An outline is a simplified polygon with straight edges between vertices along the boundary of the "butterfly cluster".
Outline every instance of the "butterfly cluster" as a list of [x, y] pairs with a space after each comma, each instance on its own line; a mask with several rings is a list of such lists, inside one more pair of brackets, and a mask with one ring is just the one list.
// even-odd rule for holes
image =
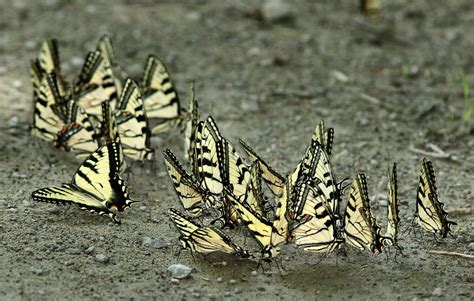
[[154, 154], [150, 146], [150, 137], [152, 133], [162, 133], [180, 121], [180, 107], [178, 95], [168, 72], [164, 65], [156, 56], [150, 55], [147, 60], [142, 78], [139, 84], [125, 73], [118, 63], [110, 37], [104, 35], [100, 40], [96, 50], [89, 52], [86, 56], [80, 73], [75, 81], [69, 82], [61, 70], [57, 40], [44, 40], [38, 57], [31, 61], [30, 69], [33, 88], [34, 112], [32, 134], [44, 140], [53, 142], [57, 148], [75, 152], [78, 158], [84, 158], [101, 146], [113, 142], [119, 142], [125, 155], [134, 160], [150, 160]]
[[[184, 124], [184, 155], [189, 171], [185, 169], [170, 149], [163, 151], [166, 168], [185, 213], [170, 208], [168, 213], [181, 235], [179, 239], [184, 247], [200, 254], [220, 252], [246, 257], [253, 256], [230, 238], [222, 229], [245, 229], [260, 247], [260, 260], [270, 261], [280, 254], [285, 244], [291, 244], [310, 252], [331, 253], [347, 245], [362, 251], [381, 254], [388, 245], [398, 247], [399, 217], [396, 164], [389, 170], [388, 191], [387, 226], [384, 235], [371, 210], [366, 177], [362, 172], [354, 176], [347, 195], [345, 181], [337, 181], [331, 162], [334, 128], [326, 128], [323, 120], [318, 124], [303, 157], [290, 174], [284, 176], [273, 168], [244, 141], [239, 141], [245, 156], [222, 134], [212, 116], [202, 120], [193, 88], [186, 112], [181, 110], [178, 95], [168, 72], [158, 58], [149, 55], [140, 85], [128, 77], [118, 63], [110, 38], [104, 35], [95, 51], [89, 52], [77, 80], [73, 84], [67, 81], [61, 70], [57, 42], [52, 40], [44, 41], [39, 56], [30, 65], [33, 86], [34, 108], [33, 135], [54, 143], [57, 148], [76, 152], [78, 158], [85, 158], [69, 184], [35, 190], [31, 197], [37, 201], [76, 205], [83, 209], [105, 215], [120, 224], [115, 212], [124, 210], [134, 203], [121, 176], [125, 168], [124, 157], [142, 161], [153, 159], [153, 150], [150, 145], [150, 134], [163, 132], [178, 124]], [[444, 205], [439, 200], [432, 162], [423, 159], [420, 171], [416, 203], [415, 221], [424, 229], [447, 237], [454, 222], [448, 220]]]
[[[221, 252], [248, 257], [249, 253], [232, 241], [229, 236], [222, 232], [222, 228], [245, 228], [260, 246], [260, 259], [269, 261], [279, 255], [283, 245], [292, 243], [308, 252], [330, 253], [348, 245], [362, 251], [381, 254], [386, 246], [398, 246], [397, 238], [400, 220], [398, 204], [396, 163], [389, 172], [388, 189], [387, 228], [384, 234], [371, 211], [366, 175], [360, 172], [353, 178], [347, 198], [344, 198], [346, 186], [342, 180], [338, 182], [330, 161], [335, 130], [325, 127], [323, 120], [318, 124], [303, 157], [291, 173], [284, 176], [269, 165], [245, 141], [239, 141], [246, 155], [246, 159], [239, 153], [232, 143], [221, 134], [214, 119], [210, 115], [205, 121], [201, 120], [197, 102], [193, 95], [188, 105], [185, 136], [185, 154], [191, 172], [187, 172], [169, 149], [164, 151], [165, 164], [185, 213], [181, 213], [174, 209], [169, 210], [170, 217], [181, 234], [180, 239], [184, 247], [202, 254]], [[438, 198], [434, 173], [431, 163], [424, 158], [420, 172], [415, 218], [421, 227], [446, 237], [453, 222], [447, 220], [447, 214]], [[263, 181], [273, 196], [268, 199], [263, 188]]]
[[152, 55], [148, 57], [140, 84], [128, 76], [119, 65], [110, 37], [103, 35], [98, 44], [97, 49], [87, 54], [79, 75], [75, 81], [69, 82], [61, 70], [57, 40], [44, 40], [38, 57], [31, 61], [30, 68], [33, 89], [34, 113], [31, 134], [52, 143], [58, 148], [76, 153], [76, 157], [84, 160], [74, 175], [71, 183], [37, 190], [32, 193], [32, 198], [37, 201], [76, 205], [83, 209], [109, 216], [116, 222], [121, 223], [114, 212], [124, 210], [134, 203], [129, 197], [127, 188], [121, 176], [125, 168], [124, 156], [134, 160], [153, 160], [153, 150], [150, 146], [150, 136], [167, 130], [179, 123], [181, 116], [179, 98], [168, 71], [157, 57]]

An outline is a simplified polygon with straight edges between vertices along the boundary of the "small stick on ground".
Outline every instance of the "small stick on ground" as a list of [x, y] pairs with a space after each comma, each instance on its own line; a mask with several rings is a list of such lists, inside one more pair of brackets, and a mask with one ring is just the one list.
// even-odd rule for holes
[[427, 253], [441, 255], [453, 256], [460, 257], [468, 259], [474, 259], [474, 255], [461, 253], [455, 252], [442, 251], [432, 250], [428, 250]]
[[474, 212], [473, 208], [456, 208], [447, 211], [450, 216], [459, 216], [468, 215]]
[[418, 149], [412, 146], [409, 147], [409, 150], [415, 153], [422, 154], [420, 155], [441, 159], [446, 159], [451, 160], [456, 162], [460, 162], [459, 158], [451, 154], [447, 153], [441, 149], [437, 146], [429, 142], [428, 147], [429, 147], [434, 151], [432, 152], [427, 151], [419, 149]]

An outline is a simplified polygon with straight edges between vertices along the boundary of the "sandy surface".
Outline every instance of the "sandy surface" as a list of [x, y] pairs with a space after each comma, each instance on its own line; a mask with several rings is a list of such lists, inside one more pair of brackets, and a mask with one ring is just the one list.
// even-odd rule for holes
[[[141, 244], [146, 236], [176, 245], [177, 233], [165, 214], [167, 207], [180, 208], [162, 161], [161, 151], [168, 146], [182, 157], [182, 139], [178, 130], [152, 139], [156, 153], [156, 163], [133, 163], [128, 181], [132, 198], [142, 202], [125, 213], [121, 226], [73, 207], [61, 207], [33, 202], [30, 196], [32, 190], [69, 181], [78, 164], [74, 157], [30, 136], [28, 129], [32, 114], [31, 90], [27, 65], [45, 37], [59, 38], [64, 71], [72, 78], [81, 66], [83, 57], [104, 32], [112, 35], [123, 66], [129, 73], [139, 76], [148, 53], [157, 54], [168, 65], [183, 100], [187, 97], [189, 83], [194, 79], [203, 114], [213, 114], [224, 135], [233, 141], [243, 138], [281, 172], [289, 172], [299, 160], [316, 124], [323, 118], [336, 132], [333, 163], [337, 178], [351, 177], [358, 172], [366, 172], [375, 213], [384, 225], [385, 208], [379, 205], [377, 194], [386, 194], [384, 181], [389, 163], [398, 162], [403, 230], [410, 225], [414, 210], [418, 167], [422, 155], [410, 151], [410, 147], [428, 150], [427, 144], [433, 143], [460, 160], [456, 161], [432, 158], [437, 173], [440, 196], [448, 209], [472, 207], [474, 182], [474, 140], [472, 124], [459, 127], [464, 105], [459, 75], [464, 70], [474, 90], [474, 4], [472, 0], [446, 1], [393, 1], [385, 7], [385, 18], [378, 24], [371, 24], [358, 14], [355, 1], [294, 1], [292, 22], [262, 23], [254, 11], [259, 6], [251, 1], [159, 1], [116, 1], [113, 7], [102, 1], [87, 3], [83, 1], [10, 1], [0, 0], [0, 180], [2, 191], [0, 206], [0, 299], [165, 299], [342, 299], [363, 300], [379, 298], [468, 300], [473, 298], [473, 260], [427, 254], [428, 249], [466, 252], [473, 241], [473, 214], [455, 217], [454, 238], [437, 241], [429, 234], [401, 237], [405, 256], [373, 256], [349, 250], [347, 257], [331, 255], [324, 259], [288, 246], [281, 256], [285, 272], [281, 274], [275, 266], [255, 274], [256, 263], [223, 256], [195, 260], [184, 250], [178, 258], [174, 248], [154, 248]], [[173, 285], [167, 267], [172, 263], [182, 263], [193, 267], [192, 277]], [[111, 258], [107, 263], [98, 262], [95, 257], [102, 254]], [[254, 251], [253, 243], [246, 246]]]

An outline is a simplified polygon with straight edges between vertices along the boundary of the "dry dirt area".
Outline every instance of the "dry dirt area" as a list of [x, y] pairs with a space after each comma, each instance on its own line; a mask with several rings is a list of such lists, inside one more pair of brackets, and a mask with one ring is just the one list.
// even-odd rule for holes
[[[105, 32], [112, 36], [122, 65], [131, 75], [140, 76], [147, 55], [153, 53], [163, 59], [175, 80], [182, 100], [187, 100], [189, 83], [194, 80], [203, 115], [212, 114], [226, 137], [235, 142], [242, 137], [275, 167], [285, 173], [291, 171], [301, 157], [316, 124], [322, 119], [335, 130], [333, 164], [337, 178], [352, 177], [358, 172], [367, 172], [375, 215], [385, 224], [384, 194], [387, 169], [391, 162], [398, 162], [403, 232], [410, 226], [414, 210], [418, 168], [422, 155], [412, 148], [433, 152], [430, 142], [452, 156], [448, 160], [430, 156], [437, 172], [440, 197], [448, 209], [472, 208], [474, 195], [474, 115], [468, 123], [461, 124], [464, 105], [460, 75], [462, 70], [474, 91], [474, 2], [470, 0], [448, 1], [384, 1], [383, 16], [379, 23], [370, 22], [358, 13], [357, 1], [292, 1], [290, 20], [274, 21], [262, 18], [259, 1], [129, 1], [11, 0], [0, 0], [0, 186], [0, 300], [104, 299], [225, 299], [296, 300], [333, 299], [472, 300], [474, 294], [473, 259], [430, 254], [429, 249], [473, 254], [473, 214], [455, 216], [454, 237], [436, 241], [428, 232], [417, 236], [402, 234], [401, 241], [405, 256], [370, 255], [349, 249], [346, 256], [332, 254], [325, 258], [287, 246], [281, 256], [284, 273], [274, 267], [256, 271], [256, 262], [224, 256], [194, 259], [185, 250], [177, 257], [174, 247], [158, 248], [143, 243], [147, 237], [176, 245], [178, 235], [166, 215], [166, 208], [180, 206], [163, 164], [161, 151], [169, 147], [182, 157], [182, 137], [178, 130], [152, 138], [156, 163], [132, 163], [128, 181], [132, 198], [142, 202], [122, 215], [123, 225], [117, 226], [109, 220], [72, 207], [62, 207], [34, 202], [30, 197], [32, 190], [69, 181], [78, 164], [72, 154], [59, 151], [51, 145], [30, 136], [28, 128], [32, 118], [32, 92], [27, 67], [30, 59], [36, 56], [41, 42], [53, 36], [59, 40], [63, 67], [70, 79], [76, 75], [86, 52], [92, 49]], [[194, 268], [190, 278], [172, 284], [167, 268], [174, 263], [182, 263]], [[106, 255], [109, 262], [101, 262], [98, 255]], [[248, 248], [255, 249], [247, 238]]]

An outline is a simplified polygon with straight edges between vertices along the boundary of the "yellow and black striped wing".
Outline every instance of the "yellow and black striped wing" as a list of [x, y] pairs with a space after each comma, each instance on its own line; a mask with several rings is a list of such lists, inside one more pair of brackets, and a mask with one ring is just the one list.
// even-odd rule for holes
[[312, 140], [311, 145], [304, 157], [295, 171], [290, 177], [290, 185], [292, 184], [298, 186], [307, 181], [312, 181], [318, 185], [326, 198], [326, 200], [331, 211], [335, 216], [339, 215], [340, 194], [333, 173], [329, 158], [322, 145], [316, 140]]
[[119, 149], [120, 145], [113, 143], [102, 147], [92, 154], [84, 161], [76, 172], [70, 185], [65, 183], [62, 187], [53, 187], [36, 190], [32, 194], [33, 199], [37, 201], [50, 202], [68, 204], [74, 204], [83, 209], [98, 213], [102, 215], [106, 214], [116, 222], [120, 223], [111, 209], [121, 212], [134, 203], [129, 197], [127, 189], [123, 181], [118, 174], [120, 167], [120, 153]]
[[113, 142], [118, 142], [120, 141], [117, 124], [116, 125], [115, 116], [113, 110], [110, 105], [110, 101], [105, 101], [101, 103], [102, 111], [102, 118], [99, 135], [99, 140], [101, 145], [106, 144]]
[[245, 200], [248, 205], [252, 211], [256, 212], [260, 216], [266, 217], [265, 206], [265, 201], [261, 184], [262, 180], [262, 173], [257, 162], [254, 162], [251, 167], [250, 172], [250, 181], [247, 187], [247, 190]]
[[274, 195], [279, 196], [283, 195], [283, 191], [285, 184], [285, 178], [269, 165], [247, 144], [243, 140], [239, 140], [240, 143], [252, 162], [257, 162], [259, 167], [262, 172], [262, 178], [263, 178]]
[[289, 184], [288, 181], [282, 195], [279, 199], [277, 203], [276, 208], [274, 219], [272, 225], [271, 244], [262, 250], [263, 256], [269, 258], [275, 258], [281, 251], [281, 245], [285, 244], [289, 237], [289, 222], [287, 216], [288, 202], [291, 195]]
[[440, 233], [442, 237], [446, 237], [450, 231], [450, 226], [456, 223], [447, 220], [447, 213], [444, 209], [444, 204], [439, 201], [436, 183], [436, 179], [432, 163], [424, 158], [423, 159], [419, 175], [419, 184], [417, 193], [416, 210], [416, 216], [418, 224], [425, 229], [436, 233]]
[[107, 101], [114, 107], [118, 97], [117, 90], [114, 83], [114, 79], [112, 71], [100, 51], [96, 51], [90, 52], [87, 55], [76, 85], [76, 93], [79, 103], [88, 114], [101, 118], [101, 106], [102, 102]]
[[32, 197], [35, 201], [55, 203], [58, 204], [73, 204], [82, 209], [97, 213], [101, 215], [108, 215], [113, 220], [118, 223], [120, 223], [120, 221], [113, 212], [108, 209], [103, 201], [79, 189], [73, 185], [65, 184], [61, 186], [45, 188], [37, 190], [32, 193]]
[[191, 86], [191, 96], [188, 105], [188, 110], [185, 118], [184, 139], [185, 158], [188, 160], [190, 166], [192, 167], [193, 171], [197, 169], [196, 154], [196, 133], [198, 125], [200, 121], [200, 115], [198, 103], [194, 96], [194, 82]]
[[[141, 86], [146, 110], [149, 118], [160, 119], [162, 123], [168, 123], [176, 121], [180, 114], [180, 104], [178, 94], [168, 71], [164, 65], [156, 56], [150, 55], [148, 58], [142, 79]], [[161, 128], [164, 125], [160, 124]]]
[[192, 252], [196, 252], [202, 254], [207, 254], [217, 252], [221, 252], [231, 254], [239, 254], [244, 255], [245, 252], [239, 247], [231, 241], [230, 237], [218, 229], [211, 227], [202, 227], [194, 223], [183, 214], [173, 209], [169, 209], [168, 212], [173, 222], [181, 234], [180, 239], [185, 247], [190, 249]]
[[254, 212], [246, 205], [241, 202], [234, 196], [226, 191], [226, 198], [236, 210], [240, 218], [249, 230], [251, 234], [263, 249], [268, 248], [271, 244], [271, 239], [273, 228], [273, 226], [271, 222]]
[[386, 235], [391, 238], [395, 243], [397, 242], [398, 226], [400, 221], [399, 210], [398, 204], [399, 204], [398, 198], [397, 175], [396, 163], [394, 163], [391, 171], [389, 170], [388, 182], [387, 187], [388, 185], [388, 195], [387, 218], [387, 226]]
[[321, 120], [317, 127], [316, 128], [313, 134], [312, 139], [318, 141], [322, 146], [329, 158], [331, 156], [334, 137], [334, 129], [332, 128], [325, 129], [324, 120]]
[[123, 147], [123, 151], [125, 155], [135, 160], [151, 160], [153, 156], [153, 151], [150, 147], [150, 133], [147, 118], [138, 86], [131, 78], [126, 80], [123, 91], [118, 103], [116, 113], [116, 120], [121, 143]]
[[40, 83], [44, 75], [54, 73], [56, 82], [60, 96], [66, 96], [67, 84], [61, 70], [60, 63], [60, 58], [59, 53], [58, 44], [56, 39], [49, 39], [51, 40], [46, 40], [42, 43], [40, 51], [38, 57], [32, 61], [30, 67], [30, 71], [32, 78], [33, 87], [34, 91], [34, 95], [36, 95], [38, 91]]
[[108, 208], [114, 208], [121, 212], [133, 202], [129, 199], [127, 188], [119, 175], [122, 165], [122, 157], [119, 143], [111, 143], [98, 149], [87, 158], [77, 170], [73, 178], [72, 184], [85, 191], [106, 203]]
[[223, 192], [225, 176], [223, 173], [227, 168], [221, 164], [226, 164], [225, 155], [226, 157], [225, 148], [225, 142], [218, 129], [212, 117], [208, 117], [205, 123], [201, 133], [198, 133], [197, 138], [199, 138], [199, 145], [196, 147], [198, 163], [198, 170], [199, 178], [202, 182], [203, 186], [207, 188], [212, 194], [220, 194]]
[[34, 113], [32, 129], [32, 134], [47, 141], [54, 141], [57, 133], [62, 129], [65, 124], [65, 116], [63, 111], [60, 106], [62, 100], [57, 85], [56, 76], [53, 74], [45, 74], [42, 79], [38, 94], [35, 100], [34, 107]]
[[85, 159], [91, 153], [95, 151], [98, 147], [98, 143], [95, 136], [95, 131], [93, 126], [84, 110], [78, 105], [75, 99], [71, 98], [68, 103], [66, 124], [61, 131], [57, 134], [55, 142], [56, 147], [69, 151], [77, 152], [76, 157], [81, 159]]
[[117, 92], [119, 96], [122, 91], [124, 81], [128, 77], [124, 70], [120, 67], [111, 38], [107, 35], [103, 35], [98, 44], [97, 50], [101, 52], [106, 62], [106, 64], [112, 71], [113, 81]]
[[327, 206], [326, 200], [323, 193], [317, 186], [313, 187], [310, 183], [304, 183], [298, 190], [296, 203], [295, 218], [297, 221], [290, 231], [296, 245], [302, 247], [304, 250], [312, 252], [331, 252], [338, 248], [341, 242], [337, 237], [336, 220]]
[[363, 213], [367, 213], [367, 208], [369, 208], [369, 201], [366, 178], [364, 174], [358, 174], [353, 180], [346, 209], [345, 211], [343, 223], [345, 240], [348, 244], [360, 250], [369, 249], [373, 241], [372, 232], [370, 224], [366, 218], [364, 218]]
[[200, 186], [192, 177], [188, 175], [174, 155], [169, 149], [168, 149], [163, 152], [168, 173], [173, 183], [176, 192], [187, 214], [192, 217], [196, 217], [201, 216], [205, 205], [206, 195], [205, 191]]
[[227, 166], [228, 170], [223, 173], [226, 177], [224, 184], [225, 183], [232, 193], [234, 195], [239, 198], [242, 198], [246, 196], [247, 191], [250, 181], [250, 171], [248, 167], [244, 162], [241, 157], [231, 143], [224, 139], [224, 143], [226, 146], [227, 153], [226, 151], [227, 158], [226, 159], [227, 164], [221, 164], [221, 166]]

